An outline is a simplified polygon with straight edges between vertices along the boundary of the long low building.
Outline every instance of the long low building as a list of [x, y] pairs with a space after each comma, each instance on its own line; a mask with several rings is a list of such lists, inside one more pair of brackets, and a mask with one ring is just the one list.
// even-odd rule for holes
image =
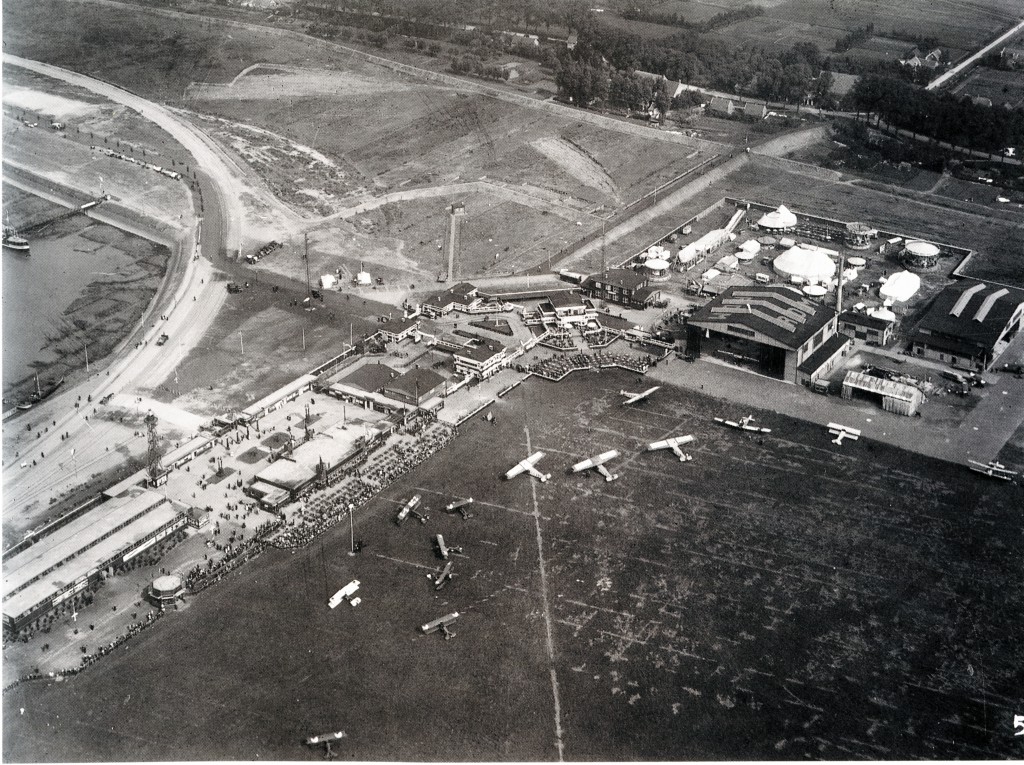
[[5, 628], [16, 631], [59, 604], [83, 590], [106, 569], [126, 561], [185, 525], [188, 521], [185, 512], [158, 493], [135, 486], [121, 496], [109, 500], [44, 537], [13, 558], [3, 561], [3, 619]]

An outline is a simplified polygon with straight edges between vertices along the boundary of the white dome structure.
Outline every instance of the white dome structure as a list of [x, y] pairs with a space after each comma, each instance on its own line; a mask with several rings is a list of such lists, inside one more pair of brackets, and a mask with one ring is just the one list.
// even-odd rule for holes
[[896, 315], [889, 309], [881, 307], [877, 307], [869, 310], [868, 315], [887, 321], [896, 321]]
[[791, 229], [796, 226], [797, 220], [796, 215], [783, 205], [781, 205], [775, 210], [768, 213], [760, 218], [757, 223], [758, 227], [765, 229], [779, 231], [783, 231]]
[[820, 250], [808, 248], [796, 245], [785, 252], [773, 261], [773, 268], [776, 273], [785, 278], [800, 277], [805, 282], [828, 282], [837, 271], [836, 263], [826, 254]]
[[747, 253], [755, 254], [759, 252], [761, 248], [761, 244], [756, 240], [751, 239], [740, 245], [740, 250]]
[[889, 277], [881, 287], [879, 291], [880, 296], [888, 301], [897, 302], [905, 302], [920, 290], [921, 282], [919, 275], [906, 271], [901, 271]]
[[660, 258], [651, 258], [646, 261], [644, 265], [650, 272], [650, 278], [655, 279], [661, 279], [668, 278], [668, 270], [670, 265], [668, 261]]
[[826, 288], [818, 285], [807, 285], [802, 288], [803, 293], [809, 297], [820, 299], [825, 296], [827, 292]]

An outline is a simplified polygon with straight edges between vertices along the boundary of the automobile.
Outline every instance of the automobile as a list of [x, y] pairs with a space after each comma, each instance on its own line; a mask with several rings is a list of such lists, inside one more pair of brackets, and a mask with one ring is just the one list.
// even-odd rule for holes
[[167, 343], [170, 337], [166, 334], [161, 334], [156, 342], [156, 346], [161, 346]]

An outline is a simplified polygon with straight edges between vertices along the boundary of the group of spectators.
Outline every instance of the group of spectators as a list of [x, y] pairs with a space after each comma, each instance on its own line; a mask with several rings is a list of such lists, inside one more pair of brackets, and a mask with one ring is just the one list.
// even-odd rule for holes
[[592, 354], [578, 353], [569, 355], [549, 357], [529, 366], [527, 371], [549, 380], [558, 381], [570, 373], [577, 370], [617, 367], [642, 374], [651, 366], [652, 360], [651, 356], [640, 356], [608, 352], [599, 350]]
[[452, 427], [441, 422], [432, 422], [423, 428], [416, 439], [396, 444], [383, 449], [361, 467], [352, 469], [336, 483], [325, 490], [310, 492], [303, 496], [303, 504], [271, 543], [280, 548], [300, 548], [347, 516], [351, 510], [364, 504], [398, 478], [451, 442], [456, 434]]

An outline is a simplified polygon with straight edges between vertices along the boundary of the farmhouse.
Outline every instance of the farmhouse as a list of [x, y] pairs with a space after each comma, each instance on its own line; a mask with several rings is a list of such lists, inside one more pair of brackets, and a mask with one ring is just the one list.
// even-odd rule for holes
[[763, 119], [767, 114], [767, 107], [765, 103], [734, 101], [732, 99], [715, 96], [708, 105], [708, 111], [714, 115], [730, 117], [739, 114], [757, 120]]
[[943, 290], [935, 299], [911, 338], [911, 351], [914, 355], [949, 363], [955, 366], [983, 371], [991, 367], [1020, 329], [1024, 310], [1024, 290], [985, 283], [974, 280], [964, 280]]
[[730, 288], [691, 315], [687, 323], [686, 351], [693, 356], [711, 353], [756, 370], [762, 374], [795, 383], [809, 382], [826, 373], [840, 356], [845, 354], [851, 342], [846, 336], [836, 339], [837, 315], [833, 309], [805, 297], [795, 289], [784, 286], [749, 286]]
[[649, 287], [649, 274], [642, 271], [634, 271], [630, 269], [611, 269], [602, 273], [589, 276], [584, 281], [582, 285], [585, 293], [592, 298], [636, 308], [646, 308], [660, 296], [660, 292]]
[[708, 105], [708, 111], [715, 115], [731, 117], [736, 112], [736, 107], [731, 99], [715, 96]]
[[665, 76], [641, 70], [634, 70], [634, 74], [643, 78], [653, 80], [664, 87], [669, 97], [673, 98], [679, 95], [685, 89], [680, 82], [668, 80]]
[[1006, 46], [1001, 50], [1000, 59], [1002, 65], [1015, 69], [1024, 69], [1024, 47], [1016, 46]]
[[15, 631], [81, 591], [100, 578], [105, 570], [123, 563], [185, 525], [187, 521], [184, 511], [156, 492], [134, 486], [121, 496], [110, 499], [38, 540], [22, 552], [3, 562], [3, 621], [6, 628]]

